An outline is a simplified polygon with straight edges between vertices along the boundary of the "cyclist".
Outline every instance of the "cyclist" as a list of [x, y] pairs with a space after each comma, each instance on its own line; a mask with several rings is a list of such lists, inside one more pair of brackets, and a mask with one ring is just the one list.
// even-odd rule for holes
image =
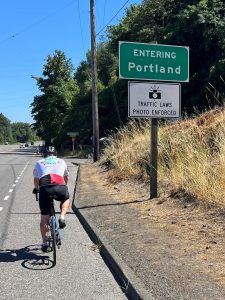
[[43, 252], [46, 252], [48, 248], [47, 241], [47, 228], [49, 220], [50, 209], [50, 205], [49, 196], [55, 195], [54, 196], [55, 199], [61, 202], [60, 207], [61, 213], [59, 219], [59, 226], [62, 230], [66, 225], [65, 220], [65, 216], [70, 206], [69, 194], [67, 186], [69, 172], [66, 164], [64, 160], [57, 157], [54, 147], [44, 148], [43, 154], [43, 158], [36, 162], [33, 172], [34, 180], [34, 186], [33, 193], [39, 192], [39, 205], [41, 213], [40, 229], [43, 242], [41, 248]]

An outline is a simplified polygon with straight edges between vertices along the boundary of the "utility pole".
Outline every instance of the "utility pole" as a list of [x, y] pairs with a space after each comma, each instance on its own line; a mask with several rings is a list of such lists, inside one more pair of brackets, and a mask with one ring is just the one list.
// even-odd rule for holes
[[95, 25], [95, 21], [94, 4], [94, 0], [90, 0], [90, 13], [91, 33], [91, 56], [92, 76], [92, 110], [93, 130], [93, 137], [92, 141], [93, 145], [93, 161], [95, 162], [99, 160], [99, 127], [98, 108], [98, 104], [97, 83], [97, 69], [96, 50], [96, 46]]

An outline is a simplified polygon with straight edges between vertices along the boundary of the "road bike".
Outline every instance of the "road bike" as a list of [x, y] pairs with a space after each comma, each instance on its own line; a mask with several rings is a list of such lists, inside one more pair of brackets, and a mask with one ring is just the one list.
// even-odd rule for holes
[[[50, 207], [51, 207], [49, 219], [47, 237], [48, 248], [47, 252], [53, 252], [53, 266], [57, 265], [56, 264], [56, 254], [57, 248], [59, 249], [62, 243], [61, 240], [61, 236], [58, 222], [55, 214], [54, 201], [54, 196], [51, 196], [50, 199]], [[39, 199], [37, 191], [35, 194], [36, 196], [36, 201], [40, 200]]]

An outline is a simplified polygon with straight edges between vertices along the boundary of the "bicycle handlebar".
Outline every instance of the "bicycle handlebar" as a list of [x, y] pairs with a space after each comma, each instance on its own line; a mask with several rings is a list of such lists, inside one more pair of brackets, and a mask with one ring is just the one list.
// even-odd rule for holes
[[35, 193], [36, 201], [39, 201], [38, 193], [39, 192]]
[[36, 201], [40, 200], [38, 198], [39, 189], [38, 191], [35, 187], [32, 192], [34, 195], [35, 193]]

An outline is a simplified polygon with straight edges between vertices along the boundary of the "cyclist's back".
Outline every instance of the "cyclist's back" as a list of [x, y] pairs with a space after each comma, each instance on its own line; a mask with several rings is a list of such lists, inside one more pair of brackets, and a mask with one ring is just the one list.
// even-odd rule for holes
[[43, 150], [43, 158], [36, 162], [33, 172], [34, 177], [34, 181], [35, 191], [39, 190], [39, 205], [41, 213], [41, 223], [40, 225], [43, 242], [44, 247], [41, 248], [44, 249], [46, 244], [47, 224], [51, 209], [50, 201], [53, 196], [55, 200], [57, 200], [61, 202], [60, 206], [61, 212], [59, 220], [59, 224], [60, 228], [66, 227], [65, 218], [66, 213], [69, 208], [70, 204], [69, 199], [69, 194], [67, 186], [69, 172], [66, 164], [64, 160], [57, 157], [53, 148]]
[[38, 178], [40, 182], [40, 186], [50, 184], [65, 184], [66, 182], [65, 177], [68, 176], [68, 170], [66, 164], [64, 160], [59, 158], [54, 155], [50, 155], [38, 161], [35, 166], [34, 172], [34, 176]]

